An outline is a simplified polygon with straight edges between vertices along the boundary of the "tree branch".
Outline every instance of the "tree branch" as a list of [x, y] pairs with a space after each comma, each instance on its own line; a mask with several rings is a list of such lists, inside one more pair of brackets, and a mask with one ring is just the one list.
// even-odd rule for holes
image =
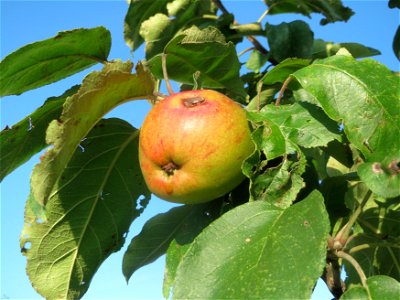
[[[250, 35], [245, 37], [253, 44], [255, 49], [261, 53], [265, 55], [269, 55], [269, 51], [264, 47], [262, 45], [255, 37]], [[223, 3], [219, 0], [212, 0], [217, 7], [217, 8], [221, 10], [223, 14], [230, 14], [228, 10], [225, 7]], [[276, 65], [280, 63], [271, 57], [268, 57], [268, 60], [271, 64]], [[234, 25], [238, 25], [238, 23], [235, 19], [233, 22]]]

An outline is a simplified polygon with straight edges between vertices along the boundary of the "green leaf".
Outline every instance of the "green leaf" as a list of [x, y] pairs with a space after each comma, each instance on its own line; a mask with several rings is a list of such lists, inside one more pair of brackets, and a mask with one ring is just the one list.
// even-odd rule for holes
[[252, 112], [248, 114], [249, 120], [255, 122], [258, 127], [252, 134], [252, 138], [256, 146], [256, 151], [243, 163], [243, 172], [251, 181], [250, 188], [250, 192], [252, 200], [264, 200], [279, 207], [286, 208], [295, 200], [298, 193], [305, 185], [301, 176], [305, 170], [306, 162], [305, 157], [297, 145], [290, 140], [286, 134], [278, 124], [262, 115], [261, 113]]
[[322, 14], [325, 18], [321, 19], [320, 24], [324, 25], [338, 21], [347, 21], [354, 13], [350, 8], [343, 6], [342, 1], [338, 0], [315, 0], [311, 1], [307, 0], [263, 0], [269, 7], [269, 14], [292, 13], [299, 13], [304, 15], [310, 17], [312, 13], [318, 13]]
[[[202, 30], [194, 26], [179, 34], [165, 46], [164, 52], [167, 56], [167, 68], [169, 78], [179, 82], [194, 85], [193, 73], [200, 72], [199, 80], [203, 83], [203, 87], [221, 89], [226, 89], [228, 94], [232, 94], [232, 97], [236, 98], [242, 101], [246, 98], [246, 94], [243, 83], [239, 76], [240, 64], [236, 53], [235, 46], [231, 43], [226, 43], [224, 37], [216, 28], [208, 27]], [[148, 61], [147, 63], [153, 74], [162, 80], [163, 77], [161, 58], [161, 53]]]
[[61, 117], [51, 122], [46, 134], [46, 142], [53, 145], [45, 154], [42, 158], [39, 164], [35, 166], [31, 178], [31, 186], [34, 198], [40, 205], [45, 205], [55, 183], [60, 176], [71, 157], [73, 153], [78, 147], [81, 142], [98, 121], [108, 112], [116, 106], [129, 100], [149, 98], [153, 96], [154, 82], [151, 76], [139, 63], [136, 74], [131, 74], [132, 66], [131, 62], [124, 63], [117, 61], [106, 64], [102, 71], [97, 72], [93, 72], [85, 78], [81, 87], [78, 92], [66, 100]]
[[[400, 195], [400, 179], [399, 162], [400, 160], [394, 159], [393, 161], [388, 163], [386, 166], [381, 164], [380, 162], [367, 162], [363, 164], [358, 167], [357, 172], [362, 180], [367, 184], [369, 188], [377, 194], [383, 197], [388, 198], [392, 198], [396, 197]], [[399, 159], [400, 158], [400, 154], [398, 154]]]
[[388, 6], [393, 9], [394, 8], [399, 8], [400, 10], [400, 0], [389, 0]]
[[175, 0], [167, 4], [168, 16], [164, 14], [157, 14], [145, 21], [141, 24], [140, 33], [146, 41], [146, 58], [148, 59], [158, 54], [163, 52], [164, 48], [167, 44], [179, 30], [182, 30], [188, 27], [190, 23], [205, 14], [211, 14], [211, 5], [209, 0]]
[[[207, 299], [254, 299], [258, 298], [271, 299], [305, 299], [311, 296], [312, 290], [325, 265], [326, 241], [329, 229], [329, 220], [323, 204], [323, 200], [319, 192], [314, 192], [304, 200], [285, 210], [279, 209], [263, 201], [250, 202], [228, 212], [210, 225], [197, 237], [188, 250], [178, 268], [172, 297], [176, 299], [188, 298]], [[291, 286], [283, 290], [282, 286]], [[295, 270], [302, 270], [300, 274]]]
[[144, 39], [146, 43], [145, 51], [147, 60], [155, 55], [163, 52], [165, 46], [173, 36], [175, 34], [173, 28], [172, 20], [168, 16], [164, 14], [158, 13], [142, 23], [140, 27], [140, 34]]
[[300, 69], [307, 66], [311, 63], [311, 60], [306, 59], [292, 58], [288, 58], [283, 61], [266, 73], [262, 80], [264, 84], [269, 85], [276, 83], [283, 83], [291, 74]]
[[98, 27], [91, 29], [78, 29], [58, 33], [55, 37], [27, 45], [8, 55], [0, 64], [0, 96], [17, 95], [29, 90], [34, 89], [52, 83], [83, 70], [99, 62], [104, 63], [107, 59], [111, 45], [111, 39], [110, 32], [103, 27]]
[[140, 33], [141, 25], [142, 23], [158, 13], [167, 14], [166, 4], [172, 0], [133, 0], [129, 2], [129, 7], [127, 13], [125, 17], [124, 26], [124, 36], [125, 40], [128, 45], [134, 52], [137, 48], [145, 41]]
[[369, 47], [363, 45], [358, 43], [339, 43], [327, 42], [321, 39], [314, 40], [312, 58], [324, 58], [329, 57], [334, 55], [342, 48], [347, 49], [353, 57], [358, 58], [370, 57], [371, 56], [380, 55], [381, 53], [379, 50]]
[[[147, 59], [149, 59], [157, 54], [162, 53], [165, 46], [173, 37], [179, 31], [185, 29], [196, 20], [206, 14], [212, 14], [210, 0], [187, 0], [149, 1], [132, 1], [126, 19], [125, 28], [126, 40], [134, 51], [144, 40], [146, 44], [145, 50]], [[136, 28], [140, 28], [138, 32]]]
[[396, 57], [400, 60], [400, 26], [398, 26], [398, 27], [395, 34], [393, 41], [393, 50]]
[[252, 51], [249, 58], [246, 62], [246, 66], [249, 70], [253, 70], [254, 72], [259, 73], [262, 67], [267, 63], [269, 56], [263, 54], [256, 50]]
[[0, 146], [1, 150], [0, 155], [0, 163], [1, 167], [0, 174], [0, 181], [6, 176], [29, 159], [33, 155], [39, 152], [46, 146], [45, 137], [45, 133], [48, 126], [51, 121], [58, 118], [61, 114], [63, 104], [68, 96], [70, 96], [78, 90], [79, 86], [75, 86], [57, 97], [52, 97], [46, 100], [44, 104], [34, 112], [10, 128], [6, 127], [0, 134]]
[[[400, 104], [399, 100], [400, 79], [384, 66], [373, 60], [369, 59], [358, 61], [347, 55], [340, 54], [323, 60], [318, 60], [310, 66], [300, 69], [293, 74], [303, 88], [314, 100], [319, 103], [330, 118], [336, 121], [342, 121], [347, 138], [355, 147], [361, 151], [366, 159], [366, 165], [360, 165], [359, 174], [373, 192], [385, 197], [392, 197], [400, 194], [400, 190], [396, 193], [391, 193], [394, 187], [399, 186], [400, 179], [396, 170], [397, 163], [400, 159], [398, 143], [398, 136], [400, 136]], [[376, 186], [377, 178], [382, 185], [382, 189]], [[392, 189], [385, 192], [388, 187]]]
[[138, 156], [138, 131], [123, 120], [115, 119], [101, 120], [81, 144], [82, 148], [76, 150], [67, 167], [58, 181], [46, 206], [45, 217], [38, 220], [28, 201], [25, 214], [25, 224], [21, 237], [21, 250], [27, 257], [27, 272], [34, 288], [46, 299], [78, 299], [86, 292], [95, 273], [101, 264], [111, 253], [120, 250], [132, 221], [140, 215], [150, 198], [150, 193], [147, 189], [139, 167]]
[[166, 299], [170, 298], [170, 293], [175, 281], [177, 269], [184, 255], [189, 248], [194, 239], [198, 236], [200, 232], [214, 220], [221, 215], [221, 201], [214, 201], [207, 204], [196, 208], [192, 208], [192, 213], [186, 217], [181, 221], [184, 221], [173, 239], [169, 245], [166, 255], [166, 262], [164, 274], [163, 290], [163, 294]]
[[341, 296], [340, 300], [387, 300], [398, 299], [400, 296], [400, 283], [391, 277], [382, 275], [380, 275], [367, 278], [368, 291], [363, 287], [358, 286], [352, 288], [348, 290]]
[[138, 235], [133, 238], [124, 256], [123, 263], [123, 272], [126, 279], [128, 280], [136, 270], [154, 261], [160, 256], [165, 254], [171, 242], [174, 240], [183, 245], [191, 242], [198, 233], [211, 222], [212, 218], [209, 212], [212, 206], [209, 203], [200, 205], [185, 205], [174, 208], [165, 213], [159, 214], [147, 221]]
[[274, 59], [280, 62], [288, 58], [311, 58], [313, 43], [313, 37], [314, 35], [307, 23], [299, 20], [288, 23], [284, 22], [278, 25], [266, 24], [266, 33], [271, 54]]
[[312, 104], [302, 102], [289, 105], [276, 106], [272, 104], [263, 107], [260, 113], [260, 116], [265, 119], [275, 123], [279, 127], [286, 139], [290, 140], [297, 145], [307, 148], [326, 146], [331, 140], [341, 140], [341, 138], [338, 125], [326, 116], [322, 109]]
[[[362, 213], [359, 218], [358, 223], [362, 230], [351, 239], [346, 246], [347, 250], [360, 265], [367, 277], [375, 275], [388, 275], [400, 281], [400, 211], [381, 204], [378, 206], [369, 208]], [[346, 284], [354, 284], [360, 283], [359, 278], [353, 267], [345, 262], [347, 275]], [[398, 204], [398, 200], [393, 202]]]

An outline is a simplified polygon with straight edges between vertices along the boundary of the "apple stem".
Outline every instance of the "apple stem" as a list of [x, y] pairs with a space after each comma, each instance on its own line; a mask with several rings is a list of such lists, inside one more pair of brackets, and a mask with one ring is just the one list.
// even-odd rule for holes
[[162, 68], [164, 79], [166, 83], [166, 85], [169, 95], [175, 94], [174, 93], [174, 92], [171, 85], [169, 80], [167, 71], [166, 58], [167, 54], [163, 53], [162, 56]]

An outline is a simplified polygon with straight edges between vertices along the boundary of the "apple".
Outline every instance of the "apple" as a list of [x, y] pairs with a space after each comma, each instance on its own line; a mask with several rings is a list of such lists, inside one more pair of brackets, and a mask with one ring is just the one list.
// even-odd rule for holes
[[244, 177], [241, 170], [242, 162], [254, 151], [254, 145], [251, 139], [249, 126], [244, 109], [230, 98], [218, 92], [211, 90], [194, 90], [172, 94], [154, 105], [144, 120], [139, 137], [139, 162], [146, 183], [150, 191], [161, 199], [177, 203], [194, 204], [210, 201], [222, 196], [230, 191], [243, 181]]

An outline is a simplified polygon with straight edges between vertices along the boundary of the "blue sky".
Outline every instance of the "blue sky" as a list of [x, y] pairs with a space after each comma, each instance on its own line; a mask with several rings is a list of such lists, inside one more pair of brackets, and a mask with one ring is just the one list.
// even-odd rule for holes
[[[21, 46], [51, 37], [60, 31], [83, 27], [89, 28], [102, 25], [109, 29], [112, 35], [112, 46], [109, 59], [119, 58], [123, 60], [132, 59], [135, 63], [143, 57], [143, 46], [132, 55], [123, 38], [123, 20], [128, 7], [126, 1], [7, 1], [1, 0], [1, 46], [0, 51], [1, 59]], [[25, 201], [29, 192], [29, 177], [32, 169], [39, 159], [37, 155], [6, 178], [1, 184], [1, 274], [0, 297], [12, 299], [42, 299], [31, 287], [25, 272], [25, 258], [20, 254], [19, 243], [19, 235], [23, 225], [23, 213]], [[383, 54], [374, 58], [394, 70], [399, 71], [399, 64], [392, 51], [392, 40], [399, 21], [399, 11], [387, 9], [387, 1], [345, 1], [356, 13], [348, 23], [337, 23], [322, 27], [318, 25], [320, 17], [314, 15], [312, 20], [298, 15], [283, 15], [276, 17], [266, 17], [269, 23], [275, 24], [296, 19], [302, 19], [309, 23], [317, 38], [338, 42], [356, 42], [379, 49]], [[154, 198], [140, 219], [133, 223], [125, 247], [118, 253], [113, 255], [102, 265], [92, 281], [91, 286], [83, 299], [162, 299], [161, 292], [164, 262], [163, 258], [135, 273], [127, 286], [122, 274], [121, 267], [123, 253], [131, 238], [138, 233], [146, 220], [158, 213], [166, 211], [174, 205]], [[1, 128], [15, 123], [36, 109], [49, 97], [62, 94], [69, 87], [80, 82], [89, 69], [81, 73], [46, 87], [27, 92], [20, 96], [12, 96], [1, 98]], [[239, 23], [253, 22], [259, 18], [265, 8], [261, 0], [255, 1], [224, 1], [228, 10], [234, 13]], [[108, 115], [123, 118], [138, 128], [149, 109], [147, 101], [135, 101], [118, 108]], [[319, 286], [312, 299], [330, 299], [329, 294]], [[91, 70], [102, 68], [95, 65]], [[244, 44], [239, 51], [249, 46]]]

